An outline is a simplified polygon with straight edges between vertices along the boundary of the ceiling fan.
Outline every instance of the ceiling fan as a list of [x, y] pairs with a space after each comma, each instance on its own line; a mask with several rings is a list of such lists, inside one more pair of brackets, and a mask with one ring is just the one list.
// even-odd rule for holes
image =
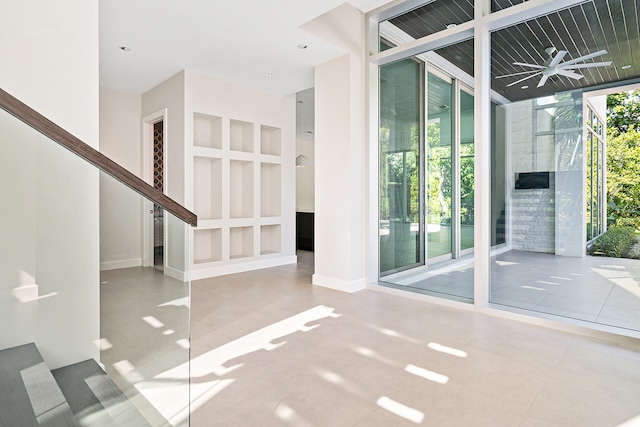
[[533, 70], [498, 76], [495, 78], [503, 78], [527, 74], [531, 74], [525, 77], [507, 85], [506, 88], [522, 82], [530, 78], [540, 75], [542, 76], [537, 86], [538, 88], [544, 86], [550, 76], [559, 75], [571, 78], [577, 80], [583, 78], [583, 75], [576, 73], [574, 69], [598, 67], [611, 65], [612, 61], [577, 64], [577, 63], [609, 53], [605, 50], [601, 50], [597, 52], [579, 57], [570, 61], [562, 62], [563, 59], [568, 52], [564, 50], [557, 51], [556, 56], [552, 55], [556, 52], [556, 47], [548, 47], [545, 50], [549, 57], [542, 65], [515, 62], [512, 64], [521, 66], [535, 68]]

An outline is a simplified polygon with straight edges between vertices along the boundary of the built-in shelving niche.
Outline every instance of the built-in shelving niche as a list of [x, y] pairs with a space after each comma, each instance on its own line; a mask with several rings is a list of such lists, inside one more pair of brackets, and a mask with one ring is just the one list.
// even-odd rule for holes
[[281, 225], [277, 224], [278, 225], [265, 225], [261, 226], [261, 255], [266, 255], [281, 252]]
[[263, 125], [261, 127], [261, 136], [260, 140], [261, 142], [261, 154], [280, 156], [281, 154], [281, 130], [282, 129]]
[[[223, 266], [227, 263], [254, 262], [265, 256], [282, 253], [282, 179], [283, 175], [282, 152], [282, 130], [276, 127], [229, 118], [197, 113], [193, 115], [193, 147], [197, 147], [193, 156], [193, 209], [203, 223], [203, 228], [194, 230], [193, 249], [193, 261], [198, 270]], [[224, 129], [226, 123], [229, 127], [228, 134]]]
[[253, 227], [249, 226], [244, 227], [230, 227], [230, 258], [234, 259], [250, 257], [254, 256], [254, 242]]
[[215, 219], [222, 219], [222, 160], [218, 158], [194, 157], [194, 210], [200, 220]]
[[235, 151], [254, 153], [254, 124], [252, 123], [232, 119], [230, 122], [230, 150]]
[[277, 217], [281, 215], [281, 197], [282, 193], [281, 172], [281, 165], [272, 163], [261, 163], [261, 217]]
[[200, 147], [220, 149], [222, 148], [222, 118], [220, 117], [207, 115], [198, 113], [194, 113], [194, 146]]
[[254, 216], [254, 165], [252, 161], [230, 160], [230, 194], [229, 198], [230, 218], [250, 218]]
[[200, 264], [221, 261], [222, 259], [222, 229], [202, 229], [194, 231], [194, 264]]

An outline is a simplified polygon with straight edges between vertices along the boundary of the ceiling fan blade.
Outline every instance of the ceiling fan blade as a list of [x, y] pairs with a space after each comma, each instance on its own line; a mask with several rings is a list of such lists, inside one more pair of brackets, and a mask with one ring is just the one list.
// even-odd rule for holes
[[517, 84], [528, 79], [538, 75], [543, 73], [541, 72], [536, 72], [536, 73], [521, 79], [507, 85], [505, 86], [508, 87], [509, 87]]
[[580, 57], [569, 61], [564, 62], [562, 65], [569, 65], [573, 64], [603, 55], [609, 53], [605, 50], [602, 50], [597, 52], [583, 56]]
[[543, 75], [539, 82], [537, 86], [539, 88], [543, 86], [546, 82], [548, 78], [548, 76], [547, 75]]
[[575, 79], [580, 79], [584, 77], [583, 75], [576, 73], [570, 70], [557, 70], [557, 72], [560, 76], [561, 75]]
[[612, 64], [612, 60], [607, 62], [586, 63], [584, 64], [577, 64], [566, 66], [563, 64], [557, 67], [559, 69], [571, 69], [588, 68], [595, 67], [608, 66]]
[[559, 50], [553, 59], [549, 64], [549, 67], [552, 68], [556, 66], [561, 62], [564, 57], [568, 52], [564, 50]]
[[530, 67], [538, 69], [544, 69], [548, 67], [534, 64], [523, 63], [517, 62], [512, 63], [515, 65], [524, 66]]
[[511, 77], [513, 76], [526, 74], [540, 72], [536, 70], [529, 70], [531, 71], [526, 71], [522, 72], [509, 74], [505, 75], [497, 76], [494, 78], [498, 79], [507, 77]]

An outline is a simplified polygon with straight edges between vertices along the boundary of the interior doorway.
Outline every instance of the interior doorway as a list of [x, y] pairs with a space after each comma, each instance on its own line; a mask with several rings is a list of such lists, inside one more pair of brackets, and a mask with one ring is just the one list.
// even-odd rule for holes
[[[143, 136], [143, 179], [150, 185], [165, 194], [167, 186], [167, 160], [165, 151], [167, 130], [167, 111], [164, 109], [142, 118]], [[153, 267], [164, 272], [166, 264], [165, 250], [166, 244], [166, 220], [163, 208], [147, 200], [144, 207], [143, 222], [143, 266], [148, 267]]]
[[[164, 121], [161, 120], [153, 124], [153, 184], [155, 188], [164, 193], [164, 146], [163, 142], [164, 138]], [[154, 230], [153, 235], [153, 265], [155, 269], [164, 270], [164, 211], [162, 207], [154, 203], [153, 216], [153, 226]]]

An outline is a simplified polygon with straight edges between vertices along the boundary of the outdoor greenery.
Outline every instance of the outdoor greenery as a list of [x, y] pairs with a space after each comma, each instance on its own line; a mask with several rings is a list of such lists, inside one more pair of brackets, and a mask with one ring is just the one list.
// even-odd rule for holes
[[608, 225], [632, 226], [640, 230], [640, 91], [624, 92], [607, 96], [607, 198], [608, 204], [607, 209]]
[[621, 258], [619, 257], [625, 257], [636, 241], [635, 227], [626, 227], [612, 226], [593, 243], [589, 250], [589, 255], [594, 255]]
[[606, 156], [607, 215], [608, 230], [595, 241], [588, 251], [592, 255], [640, 259], [640, 90], [612, 94], [607, 97], [607, 133]]

